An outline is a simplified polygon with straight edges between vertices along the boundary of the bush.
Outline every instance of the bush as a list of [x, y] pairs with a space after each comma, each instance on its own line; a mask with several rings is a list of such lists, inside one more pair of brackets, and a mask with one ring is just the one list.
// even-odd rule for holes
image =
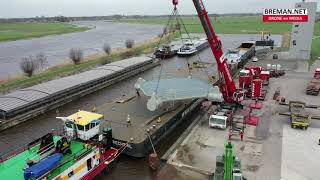
[[164, 28], [163, 29], [163, 33], [161, 34], [166, 35], [168, 32], [168, 28], [166, 27]]
[[110, 63], [113, 62], [109, 59], [105, 59], [101, 61], [101, 65], [105, 65]]
[[76, 48], [72, 48], [70, 51], [69, 56], [71, 60], [72, 60], [74, 64], [78, 64], [82, 61], [83, 57], [83, 51], [80, 49]]
[[126, 47], [126, 48], [131, 49], [129, 48], [133, 48], [134, 44], [134, 40], [130, 39], [128, 39], [128, 41], [127, 39], [125, 43]]
[[36, 55], [36, 59], [35, 59], [38, 65], [38, 68], [43, 70], [44, 69], [48, 66], [47, 58], [44, 53], [40, 53]]
[[108, 55], [110, 55], [111, 51], [111, 46], [107, 43], [106, 42], [103, 46], [103, 48], [104, 52]]
[[29, 77], [31, 77], [35, 71], [38, 67], [38, 62], [31, 56], [29, 57], [22, 58], [22, 61], [20, 63], [20, 67], [23, 72]]

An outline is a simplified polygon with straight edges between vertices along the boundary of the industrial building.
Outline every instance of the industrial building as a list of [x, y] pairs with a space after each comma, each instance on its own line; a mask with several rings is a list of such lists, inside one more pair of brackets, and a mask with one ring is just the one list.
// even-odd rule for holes
[[303, 2], [296, 3], [295, 8], [306, 8], [308, 11], [308, 22], [299, 22], [293, 23], [292, 27], [291, 38], [289, 54], [291, 59], [295, 59], [308, 60], [310, 59], [311, 48], [313, 35], [316, 16], [317, 3], [315, 2], [309, 2], [301, 1]]

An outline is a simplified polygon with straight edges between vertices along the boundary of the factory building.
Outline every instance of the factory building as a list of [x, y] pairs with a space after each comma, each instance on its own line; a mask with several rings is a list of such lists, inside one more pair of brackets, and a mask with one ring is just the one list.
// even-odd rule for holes
[[315, 2], [307, 2], [303, 1], [303, 2], [296, 3], [295, 8], [306, 8], [308, 11], [308, 22], [297, 22], [293, 23], [292, 27], [291, 38], [289, 54], [290, 54], [290, 58], [295, 59], [309, 60], [310, 58], [311, 48], [315, 22], [316, 16], [317, 3]]

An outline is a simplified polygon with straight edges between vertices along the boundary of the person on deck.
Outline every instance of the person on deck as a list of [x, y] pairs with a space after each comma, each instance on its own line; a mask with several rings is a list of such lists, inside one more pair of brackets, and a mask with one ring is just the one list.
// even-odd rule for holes
[[243, 140], [244, 133], [243, 130], [240, 130], [240, 136], [242, 142]]

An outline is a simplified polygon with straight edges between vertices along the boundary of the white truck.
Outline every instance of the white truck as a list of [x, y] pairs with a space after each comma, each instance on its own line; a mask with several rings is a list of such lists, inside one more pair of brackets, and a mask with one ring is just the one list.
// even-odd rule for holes
[[227, 112], [224, 111], [220, 111], [215, 113], [211, 115], [210, 114], [209, 121], [209, 127], [220, 129], [226, 129], [227, 127], [228, 119], [229, 117]]

